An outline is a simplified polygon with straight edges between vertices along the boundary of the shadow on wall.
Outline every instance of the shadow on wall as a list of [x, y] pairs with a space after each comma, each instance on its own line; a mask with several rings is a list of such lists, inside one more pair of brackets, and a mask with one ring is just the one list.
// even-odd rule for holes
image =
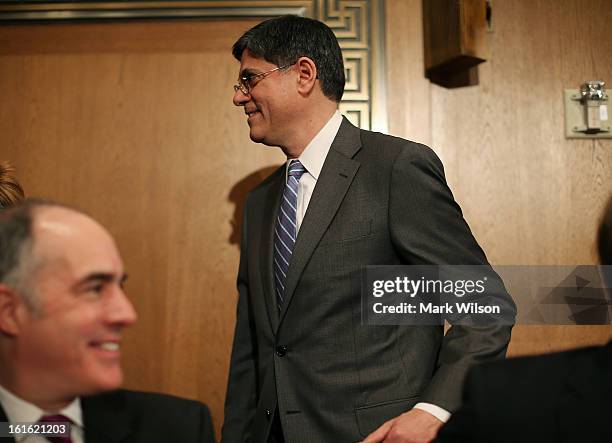
[[269, 166], [258, 170], [248, 175], [236, 183], [231, 189], [228, 195], [228, 200], [234, 204], [234, 211], [233, 216], [230, 222], [232, 229], [229, 239], [229, 242], [239, 247], [240, 246], [241, 232], [243, 217], [244, 206], [248, 193], [274, 172], [280, 166]]

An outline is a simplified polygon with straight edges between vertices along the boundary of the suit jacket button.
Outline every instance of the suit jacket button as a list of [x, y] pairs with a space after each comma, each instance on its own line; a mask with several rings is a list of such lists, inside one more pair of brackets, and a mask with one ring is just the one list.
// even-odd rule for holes
[[287, 351], [288, 350], [286, 346], [282, 345], [280, 345], [276, 347], [276, 353], [279, 357], [283, 357], [286, 355]]
[[267, 418], [270, 419], [272, 414], [271, 411], [272, 410], [266, 409], [265, 412]]

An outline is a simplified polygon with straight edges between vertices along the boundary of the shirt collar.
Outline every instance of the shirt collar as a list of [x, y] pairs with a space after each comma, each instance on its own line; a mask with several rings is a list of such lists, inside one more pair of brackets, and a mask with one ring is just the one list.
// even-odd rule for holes
[[[342, 120], [342, 116], [337, 109], [329, 120], [305, 148], [299, 158], [300, 161], [308, 173], [318, 180], [321, 171], [326, 157], [333, 142], [339, 130]], [[289, 160], [286, 166], [286, 173], [288, 172]]]
[[12, 423], [33, 423], [38, 421], [45, 411], [32, 404], [16, 396], [0, 385], [0, 402], [6, 414], [8, 421]]
[[68, 405], [59, 411], [45, 411], [30, 403], [18, 397], [0, 385], [0, 403], [6, 414], [9, 421], [13, 423], [33, 423], [38, 421], [43, 415], [54, 414], [60, 414], [65, 416], [71, 420], [76, 426], [83, 427], [82, 411], [80, 398], [76, 398]]
[[58, 412], [59, 414], [63, 415], [68, 418], [76, 425], [83, 428], [83, 423], [81, 402], [79, 397], [77, 397], [68, 405], [63, 409]]

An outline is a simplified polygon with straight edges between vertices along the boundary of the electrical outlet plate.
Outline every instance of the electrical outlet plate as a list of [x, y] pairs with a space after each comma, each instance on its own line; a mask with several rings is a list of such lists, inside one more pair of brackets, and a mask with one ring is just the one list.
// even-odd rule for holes
[[[606, 120], [602, 120], [602, 127], [607, 128], [608, 132], [601, 132], [593, 134], [587, 134], [583, 132], [574, 131], [574, 128], [579, 127], [585, 127], [584, 116], [585, 111], [580, 101], [573, 99], [574, 96], [580, 96], [580, 89], [565, 89], [564, 92], [565, 116], [565, 134], [566, 138], [587, 139], [612, 139], [612, 123], [610, 119]], [[610, 99], [605, 102], [609, 107]]]

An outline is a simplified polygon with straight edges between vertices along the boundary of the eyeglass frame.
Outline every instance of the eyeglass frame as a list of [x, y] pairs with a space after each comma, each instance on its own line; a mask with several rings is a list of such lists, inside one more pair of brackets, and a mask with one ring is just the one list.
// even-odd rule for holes
[[282, 66], [277, 67], [268, 71], [263, 72], [246, 76], [238, 77], [238, 83], [232, 86], [235, 92], [239, 90], [245, 95], [249, 95], [252, 90], [258, 82], [252, 86], [250, 85], [250, 81], [255, 78], [260, 77], [263, 79], [273, 72], [288, 68], [295, 64], [296, 62]]

